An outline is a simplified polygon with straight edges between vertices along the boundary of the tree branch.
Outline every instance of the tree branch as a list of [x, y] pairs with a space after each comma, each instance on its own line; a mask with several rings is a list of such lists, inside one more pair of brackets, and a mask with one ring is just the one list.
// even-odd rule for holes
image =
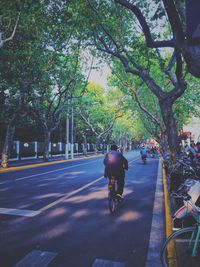
[[164, 66], [164, 60], [162, 58], [160, 53], [158, 49], [156, 49], [156, 51], [158, 55], [160, 63], [160, 67], [163, 72], [166, 73], [173, 85], [176, 86], [177, 82], [177, 78], [176, 77], [172, 71], [172, 69], [176, 62], [176, 56], [174, 51], [167, 67]]
[[[17, 17], [16, 21], [12, 34], [10, 35], [11, 36], [3, 40], [2, 37], [2, 31], [0, 34], [0, 48], [2, 48], [5, 43], [13, 39], [14, 35], [15, 35], [16, 31], [20, 16], [20, 12], [19, 11]], [[2, 16], [0, 16], [0, 25], [2, 22]]]
[[174, 41], [172, 40], [154, 41], [151, 35], [149, 27], [141, 11], [137, 6], [132, 4], [126, 0], [115, 0], [115, 2], [130, 10], [137, 18], [142, 28], [143, 32], [144, 33], [147, 46], [151, 48], [166, 47], [174, 47]]
[[170, 24], [172, 29], [175, 45], [174, 47], [183, 47], [185, 39], [184, 31], [182, 25], [180, 18], [173, 0], [163, 0], [163, 3], [169, 19]]
[[160, 121], [149, 112], [141, 103], [138, 97], [136, 92], [132, 91], [131, 91], [135, 100], [140, 108], [147, 116], [150, 120], [158, 126], [159, 126], [160, 129], [162, 129], [162, 125]]

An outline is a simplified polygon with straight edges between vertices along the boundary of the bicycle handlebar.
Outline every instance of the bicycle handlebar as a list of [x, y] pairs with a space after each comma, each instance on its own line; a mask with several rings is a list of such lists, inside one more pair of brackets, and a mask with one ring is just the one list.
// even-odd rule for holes
[[183, 200], [185, 204], [186, 205], [190, 205], [191, 207], [191, 213], [193, 217], [194, 217], [197, 222], [200, 222], [200, 207], [196, 206], [192, 199], [192, 198], [189, 194], [185, 192], [186, 193], [181, 194], [180, 192], [180, 194], [176, 193], [172, 193], [172, 197], [173, 196], [177, 198], [183, 198]]
[[192, 198], [191, 197], [187, 192], [178, 194], [178, 193], [173, 192], [171, 195], [176, 198], [183, 198], [183, 200], [188, 201]]

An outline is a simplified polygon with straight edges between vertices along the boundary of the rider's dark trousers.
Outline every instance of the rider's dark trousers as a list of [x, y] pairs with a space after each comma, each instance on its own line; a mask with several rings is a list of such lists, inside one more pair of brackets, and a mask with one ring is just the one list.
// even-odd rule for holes
[[[117, 185], [118, 189], [117, 190], [117, 194], [118, 194], [122, 195], [124, 190], [125, 178], [123, 175], [122, 177], [118, 178], [117, 181]], [[110, 175], [109, 178], [108, 176], [109, 180], [111, 179]]]
[[117, 182], [118, 186], [117, 194], [118, 194], [122, 195], [123, 193], [125, 181], [124, 177], [120, 177]]

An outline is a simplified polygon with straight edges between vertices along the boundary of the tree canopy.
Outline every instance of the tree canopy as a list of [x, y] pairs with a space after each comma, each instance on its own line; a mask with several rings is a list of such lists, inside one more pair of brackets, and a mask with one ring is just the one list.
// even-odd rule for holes
[[[0, 121], [7, 129], [7, 135], [13, 135], [19, 120], [23, 122], [23, 128], [28, 121], [22, 119], [29, 116], [29, 123], [36, 122], [43, 130], [44, 136], [49, 140], [51, 133], [62, 123], [68, 108], [72, 105], [79, 114], [77, 129], [89, 129], [98, 141], [114, 139], [118, 142], [122, 142], [116, 137], [123, 132], [123, 137], [127, 140], [152, 136], [159, 141], [163, 138], [167, 140], [172, 155], [176, 156], [178, 143], [178, 133], [192, 114], [199, 116], [198, 106], [200, 101], [199, 95], [200, 59], [200, 48], [199, 39], [190, 34], [188, 24], [190, 12], [186, 1], [165, 0], [161, 1], [117, 0], [77, 0], [13, 1], [3, 0], [1, 4], [0, 29]], [[88, 51], [102, 62], [107, 62], [112, 70], [109, 87], [105, 89], [96, 84], [88, 83], [88, 77], [93, 66], [86, 55]], [[83, 70], [86, 64], [87, 71]], [[48, 149], [48, 141], [46, 147]]]

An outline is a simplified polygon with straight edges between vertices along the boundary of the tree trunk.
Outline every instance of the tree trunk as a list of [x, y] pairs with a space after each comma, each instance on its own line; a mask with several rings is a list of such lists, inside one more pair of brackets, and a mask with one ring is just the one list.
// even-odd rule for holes
[[87, 156], [87, 137], [85, 133], [83, 133], [82, 137], [83, 135], [83, 155], [86, 156]]
[[98, 152], [99, 142], [100, 144], [99, 140], [99, 136], [96, 136], [95, 139], [95, 151], [96, 155]]
[[10, 155], [10, 150], [12, 149], [10, 149], [13, 142], [13, 138], [15, 131], [15, 126], [9, 125], [8, 124], [5, 138], [3, 149], [3, 151], [1, 151], [9, 157]]
[[2, 164], [1, 164], [3, 168], [6, 168], [7, 166], [7, 161], [10, 156], [10, 154], [11, 146], [13, 142], [13, 138], [15, 131], [15, 126], [13, 126], [9, 124], [7, 127], [7, 128], [4, 144], [2, 154]]
[[194, 76], [199, 78], [200, 76], [200, 45], [194, 45], [190, 46], [186, 46], [185, 53], [184, 51], [185, 55], [184, 56], [186, 61], [189, 72]]
[[160, 153], [161, 151], [162, 156], [167, 155], [165, 154], [169, 154], [169, 147], [167, 139], [167, 136], [166, 135], [162, 135], [160, 139], [156, 141], [159, 143], [159, 144], [161, 148]]
[[49, 147], [51, 135], [51, 132], [50, 131], [46, 129], [44, 133], [44, 144], [43, 159], [45, 161], [49, 161]]
[[164, 123], [166, 128], [167, 141], [168, 141], [169, 148], [172, 160], [174, 160], [176, 157], [178, 153], [178, 136], [177, 131], [176, 122], [174, 117], [172, 108], [173, 104], [169, 99], [164, 99], [166, 100], [160, 101], [160, 105]]

